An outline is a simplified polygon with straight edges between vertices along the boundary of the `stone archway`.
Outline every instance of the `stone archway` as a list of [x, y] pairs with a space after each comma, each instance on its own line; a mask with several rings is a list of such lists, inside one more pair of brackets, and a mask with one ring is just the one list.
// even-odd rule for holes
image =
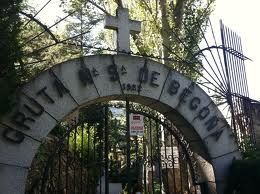
[[192, 81], [173, 70], [157, 62], [143, 58], [124, 55], [97, 55], [69, 61], [59, 64], [49, 70], [44, 72], [24, 86], [18, 95], [19, 100], [17, 106], [7, 115], [1, 119], [0, 130], [0, 193], [24, 193], [25, 183], [28, 169], [35, 154], [43, 138], [67, 115], [82, 106], [100, 101], [106, 101], [114, 99], [128, 99], [148, 106], [164, 114], [180, 129], [185, 136], [188, 142], [197, 149], [200, 154], [209, 161], [213, 166], [218, 193], [222, 194], [224, 189], [227, 170], [233, 159], [240, 157], [239, 150], [231, 131], [223, 116], [207, 94]]

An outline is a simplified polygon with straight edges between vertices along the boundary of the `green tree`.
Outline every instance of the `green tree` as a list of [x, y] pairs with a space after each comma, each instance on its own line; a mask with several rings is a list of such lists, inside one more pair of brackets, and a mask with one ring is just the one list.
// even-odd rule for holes
[[0, 3], [0, 62], [0, 89], [1, 93], [0, 98], [0, 115], [6, 112], [10, 107], [14, 101], [14, 93], [16, 88], [19, 83], [19, 79], [17, 77], [17, 72], [15, 68], [15, 64], [19, 59], [19, 55], [20, 49], [18, 41], [17, 36], [19, 29], [20, 22], [18, 13], [21, 8], [21, 0], [15, 0], [11, 1], [7, 0], [2, 0]]
[[62, 5], [64, 12], [68, 14], [73, 13], [70, 18], [68, 23], [66, 26], [64, 33], [68, 36], [75, 36], [81, 34], [82, 34], [73, 40], [76, 45], [78, 45], [79, 53], [78, 51], [78, 56], [89, 55], [87, 54], [97, 53], [96, 51], [91, 48], [100, 46], [100, 40], [101, 40], [97, 35], [97, 31], [98, 25], [100, 25], [103, 21], [103, 17], [100, 13], [96, 6], [102, 2], [101, 0], [97, 0], [97, 2], [93, 4], [88, 1], [82, 0], [63, 0]]
[[[199, 50], [198, 45], [202, 39], [202, 36], [206, 29], [208, 17], [213, 10], [214, 4], [214, 0], [205, 1], [201, 0], [158, 0], [154, 1], [144, 0], [133, 0], [129, 1], [123, 1], [123, 5], [129, 9], [131, 18], [142, 21], [142, 32], [138, 35], [133, 35], [132, 50], [138, 52], [143, 55], [154, 55], [166, 59], [160, 61], [195, 80], [199, 77], [197, 73], [201, 68], [199, 59], [194, 59], [193, 55]], [[112, 4], [107, 4], [110, 6], [110, 10], [114, 10], [116, 6]], [[173, 58], [175, 61], [167, 60], [169, 58]], [[181, 61], [179, 64], [177, 61]]]
[[62, 42], [62, 40], [69, 38], [64, 32], [53, 32], [46, 26], [37, 19], [33, 17], [31, 13], [35, 14], [36, 12], [34, 8], [26, 4], [21, 12], [21, 24], [19, 35], [19, 39], [22, 53], [20, 58], [19, 65], [22, 75], [21, 80], [26, 81], [32, 77], [46, 69], [58, 63], [74, 58], [78, 57], [80, 50], [78, 45], [71, 42]]
[[24, 82], [28, 80], [44, 70], [56, 64], [73, 58], [77, 58], [92, 52], [91, 48], [85, 45], [96, 45], [98, 44], [93, 37], [94, 35], [91, 31], [97, 23], [101, 21], [101, 18], [98, 18], [92, 7], [89, 6], [82, 1], [69, 0], [60, 1], [65, 13], [69, 16], [67, 22], [63, 22], [64, 30], [59, 32], [53, 31], [46, 26], [39, 20], [32, 16], [36, 13], [36, 9], [25, 3], [23, 10], [21, 12], [21, 24], [19, 35], [19, 40], [21, 47], [21, 57], [18, 66], [22, 74], [21, 78]]
[[[152, 55], [160, 57], [159, 61], [171, 67], [188, 76], [192, 79], [197, 80], [199, 76], [198, 72], [201, 70], [201, 62], [200, 58], [194, 58], [194, 54], [199, 50], [198, 46], [207, 25], [207, 20], [214, 7], [214, 0], [202, 1], [204, 0], [158, 0], [154, 1], [142, 0], [133, 0], [129, 1], [123, 1], [123, 6], [129, 9], [131, 18], [142, 21], [142, 32], [138, 35], [133, 35], [131, 42], [132, 51], [137, 52], [143, 55]], [[94, 47], [108, 47], [113, 48], [112, 40], [112, 32], [102, 30], [100, 25], [105, 13], [115, 15], [116, 8], [122, 5], [121, 1], [111, 0], [102, 1], [98, 0], [91, 0], [87, 1], [79, 0], [62, 0], [61, 3], [65, 13], [70, 14], [69, 20], [64, 32], [56, 36], [61, 39], [76, 36], [78, 37], [70, 41], [68, 45], [61, 44], [58, 46], [54, 46], [33, 54], [39, 61], [44, 60], [31, 68], [29, 73], [41, 71], [47, 67], [59, 62], [72, 58], [90, 54], [101, 53], [106, 53], [108, 51], [92, 49]], [[48, 43], [52, 44], [55, 41], [47, 33], [36, 38], [28, 44], [24, 50], [33, 52], [43, 43]], [[31, 27], [28, 25], [28, 30], [24, 34], [31, 36], [39, 31], [39, 27]], [[28, 64], [34, 62], [27, 57], [25, 60]], [[169, 58], [174, 60], [168, 60]]]
[[[23, 73], [21, 77], [22, 81], [26, 81], [33, 77], [44, 70], [58, 63], [74, 58], [78, 57], [79, 49], [77, 45], [73, 44], [67, 44], [59, 43], [59, 41], [68, 38], [63, 34], [52, 33], [57, 40], [53, 40], [50, 34], [46, 32], [39, 36], [38, 36], [44, 29], [35, 22], [31, 22], [27, 26], [22, 29], [19, 35], [19, 40], [23, 43], [21, 59], [19, 65]], [[29, 20], [25, 19], [22, 23], [26, 23]], [[31, 37], [37, 37], [33, 39]], [[26, 41], [30, 41], [27, 44]], [[49, 47], [47, 46], [52, 45]]]

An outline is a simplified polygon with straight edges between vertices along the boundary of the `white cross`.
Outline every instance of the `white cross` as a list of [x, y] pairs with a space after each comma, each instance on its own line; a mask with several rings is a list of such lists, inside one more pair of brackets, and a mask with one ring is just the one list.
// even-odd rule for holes
[[116, 30], [117, 32], [117, 50], [129, 53], [130, 51], [130, 34], [137, 33], [139, 33], [141, 30], [141, 23], [140, 21], [130, 20], [129, 17], [128, 9], [120, 7], [117, 10], [117, 12], [116, 17], [107, 15], [105, 18], [105, 28], [110, 29]]

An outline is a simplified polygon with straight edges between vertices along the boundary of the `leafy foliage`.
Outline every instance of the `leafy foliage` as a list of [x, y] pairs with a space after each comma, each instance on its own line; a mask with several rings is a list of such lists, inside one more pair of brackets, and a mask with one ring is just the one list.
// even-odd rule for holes
[[[194, 58], [194, 54], [199, 50], [199, 44], [206, 29], [208, 17], [213, 10], [214, 4], [214, 0], [207, 1], [197, 0], [175, 0], [177, 1], [163, 0], [152, 1], [144, 0], [133, 0], [129, 1], [124, 1], [124, 5], [130, 10], [130, 18], [142, 21], [142, 32], [138, 35], [133, 35], [132, 50], [136, 51], [143, 55], [150, 55], [159, 56], [164, 59], [160, 61], [186, 75], [192, 79], [198, 79], [198, 72], [201, 68], [200, 64], [201, 62], [199, 58]], [[106, 9], [113, 13], [117, 6], [113, 5], [111, 0], [106, 4]], [[107, 36], [107, 40], [111, 40], [111, 36]], [[174, 59], [174, 62], [167, 59], [169, 58]]]
[[258, 194], [259, 190], [258, 185], [260, 181], [260, 160], [259, 158], [257, 159], [252, 159], [244, 160], [234, 161], [230, 170], [230, 172], [227, 191], [226, 190], [226, 194]]
[[19, 18], [18, 13], [21, 7], [21, 0], [15, 0], [11, 1], [7, 0], [2, 0], [0, 3], [0, 62], [0, 89], [1, 93], [0, 98], [0, 115], [6, 112], [14, 102], [14, 93], [18, 84], [19, 84], [19, 80], [17, 77], [17, 72], [15, 68], [15, 63], [19, 60], [18, 55], [20, 51], [19, 43], [17, 37], [19, 30], [20, 21]]
[[[133, 51], [145, 55], [152, 55], [164, 58], [160, 61], [195, 80], [198, 79], [198, 72], [201, 68], [200, 64], [201, 62], [199, 58], [194, 58], [194, 55], [199, 49], [198, 45], [202, 38], [207, 25], [207, 20], [214, 7], [214, 0], [207, 1], [199, 0], [175, 0], [177, 1], [163, 0], [152, 1], [144, 0], [133, 0], [129, 1], [124, 1], [123, 5], [129, 9], [131, 19], [134, 19], [142, 21], [142, 30], [141, 34], [132, 36], [131, 45]], [[64, 4], [65, 9], [69, 12], [76, 12], [74, 18], [68, 26], [68, 32], [71, 34], [79, 33], [83, 28], [91, 31], [95, 26], [97, 30], [100, 27], [96, 27], [102, 19], [104, 14], [108, 13], [115, 16], [118, 1], [112, 0], [108, 0], [104, 1], [94, 0], [85, 4], [80, 0], [67, 1]], [[110, 40], [115, 39], [114, 34], [110, 31], [97, 31], [93, 30], [99, 34], [94, 37], [92, 32], [92, 39], [88, 35], [80, 38], [83, 43], [90, 43], [93, 45], [100, 45], [107, 46], [110, 48], [115, 48], [115, 43]], [[173, 61], [167, 60], [169, 58], [174, 59]]]
[[[79, 57], [80, 50], [77, 45], [73, 44], [63, 44], [58, 41], [68, 38], [64, 33], [55, 33], [46, 31], [47, 27], [41, 26], [36, 22], [27, 17], [22, 17], [22, 24], [21, 29], [19, 35], [19, 40], [22, 47], [22, 54], [19, 66], [22, 72], [21, 81], [27, 81], [39, 73], [48, 68], [54, 65], [63, 61], [70, 60], [68, 59]], [[33, 13], [37, 12], [33, 8], [28, 5], [26, 5], [25, 12]]]
[[[63, 23], [64, 27], [64, 30], [57, 32], [53, 32], [45, 26], [38, 20], [35, 17], [34, 20], [23, 15], [21, 22], [22, 24], [19, 35], [19, 40], [22, 47], [22, 56], [19, 62], [19, 66], [23, 73], [21, 77], [22, 81], [27, 81], [44, 70], [56, 64], [73, 58], [77, 58], [90, 52], [91, 52], [89, 48], [83, 45], [91, 45], [93, 46], [98, 44], [95, 40], [91, 30], [101, 21], [100, 14], [98, 15], [94, 12], [92, 7], [82, 1], [70, 0], [72, 1], [62, 1], [61, 5], [63, 8], [65, 13], [69, 16], [66, 22]], [[23, 11], [27, 13], [36, 13], [35, 9], [25, 4]], [[68, 40], [64, 42], [63, 40]]]
[[250, 140], [245, 139], [241, 144], [242, 158], [242, 160], [238, 160], [233, 162], [231, 167], [230, 170], [228, 180], [228, 186], [226, 192], [226, 194], [255, 194], [259, 193], [258, 185], [260, 181], [260, 151], [255, 146], [251, 144]]
[[[57, 63], [85, 55], [103, 52], [90, 48], [94, 46], [111, 45], [112, 32], [108, 32], [100, 31], [101, 23], [105, 13], [110, 13], [114, 16], [118, 1], [110, 0], [105, 1], [97, 0], [88, 1], [78, 0], [62, 0], [61, 5], [66, 13], [69, 15], [66, 26], [64, 31], [52, 33], [47, 32], [45, 27], [34, 21], [22, 14], [18, 15], [21, 11], [32, 14], [37, 12], [24, 1], [23, 7], [21, 7], [22, 0], [9, 1], [5, 0], [0, 3], [1, 9], [0, 13], [1, 45], [1, 70], [0, 87], [3, 94], [0, 98], [1, 110], [1, 114], [11, 108], [10, 107], [14, 100], [13, 96], [18, 84], [22, 81], [27, 81], [42, 71]], [[132, 1], [124, 1], [124, 6], [129, 8], [131, 19], [143, 20], [143, 26], [141, 34], [133, 36], [132, 45], [132, 50], [147, 55], [155, 55], [164, 58], [172, 58], [182, 62], [171, 62], [167, 60], [160, 61], [170, 66], [194, 79], [198, 78], [197, 70], [200, 71], [199, 59], [193, 59], [193, 53], [198, 50], [197, 45], [202, 37], [202, 33], [206, 26], [207, 18], [212, 11], [214, 0], [210, 0], [205, 3], [201, 0], [175, 0], [177, 1], [163, 0], [152, 1], [144, 0], [134, 0]], [[65, 43], [59, 41], [76, 36], [76, 37]]]

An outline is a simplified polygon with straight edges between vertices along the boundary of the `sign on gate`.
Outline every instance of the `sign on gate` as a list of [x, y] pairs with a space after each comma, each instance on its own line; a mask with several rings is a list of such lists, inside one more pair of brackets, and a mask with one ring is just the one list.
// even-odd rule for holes
[[143, 136], [144, 134], [144, 126], [143, 115], [137, 114], [135, 114], [131, 113], [130, 116], [130, 136]]
[[179, 155], [178, 148], [177, 146], [169, 147], [163, 147], [165, 146], [161, 147], [161, 165], [163, 169], [166, 168], [166, 164], [167, 164], [167, 168], [173, 168], [174, 165], [174, 168], [179, 168]]

